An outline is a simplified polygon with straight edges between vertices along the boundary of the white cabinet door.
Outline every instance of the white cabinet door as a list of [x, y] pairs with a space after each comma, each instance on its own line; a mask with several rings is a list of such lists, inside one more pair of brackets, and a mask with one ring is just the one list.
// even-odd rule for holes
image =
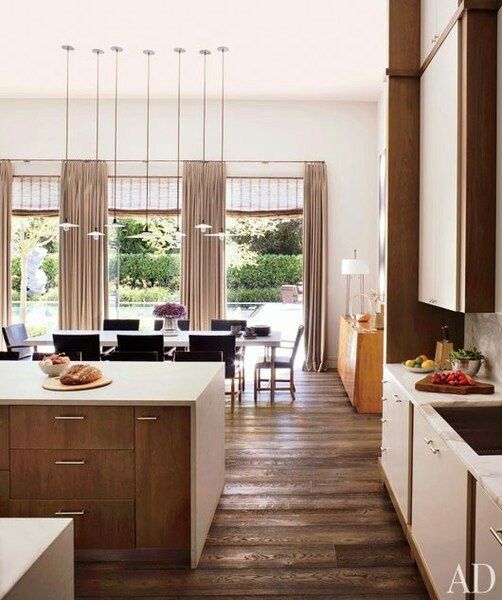
[[454, 586], [452, 595], [448, 593], [458, 565], [466, 572], [467, 526], [467, 470], [426, 421], [419, 408], [415, 407], [414, 414], [412, 500], [412, 520], [411, 529], [414, 540], [419, 549], [439, 599], [465, 599], [465, 595], [459, 586]]
[[459, 233], [458, 186], [458, 51], [459, 37], [458, 26], [455, 26], [434, 58], [421, 77], [420, 201], [420, 245], [419, 300], [451, 310], [458, 310]]
[[383, 386], [382, 443], [382, 466], [405, 521], [409, 523], [409, 489], [410, 421], [409, 417], [410, 403], [404, 391], [394, 382], [387, 381]]
[[449, 23], [458, 7], [458, 0], [421, 0], [421, 60], [423, 62], [431, 50], [434, 44], [434, 38], [442, 33]]
[[479, 579], [477, 588], [478, 592], [475, 596], [476, 600], [482, 599], [487, 600], [500, 600], [502, 596], [502, 511], [477, 483], [476, 490], [475, 559], [477, 565], [491, 565], [496, 577], [493, 588], [487, 593], [492, 584], [492, 577], [488, 568], [484, 566], [478, 566]]

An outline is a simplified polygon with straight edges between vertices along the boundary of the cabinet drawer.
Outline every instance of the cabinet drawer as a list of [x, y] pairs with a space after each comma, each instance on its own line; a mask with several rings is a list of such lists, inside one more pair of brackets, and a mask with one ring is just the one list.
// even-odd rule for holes
[[[495, 581], [491, 581], [491, 576], [486, 566], [479, 566], [479, 583], [478, 588], [479, 592], [475, 596], [476, 600], [482, 599], [489, 600], [499, 600], [502, 596], [502, 509], [498, 507], [478, 483], [476, 487], [475, 563], [491, 566], [496, 575]], [[493, 583], [493, 588], [487, 592]]]
[[53, 406], [11, 406], [10, 411], [10, 447], [26, 449], [36, 448], [47, 449], [134, 449], [134, 409], [130, 407]]
[[53, 501], [16, 500], [10, 502], [9, 512], [11, 517], [57, 517], [74, 518], [75, 549], [119, 549], [132, 548], [134, 544], [134, 503], [130, 501]]
[[11, 453], [11, 499], [134, 499], [134, 452], [127, 450], [25, 450], [13, 449]]
[[0, 407], [0, 470], [8, 470], [9, 466], [9, 407]]

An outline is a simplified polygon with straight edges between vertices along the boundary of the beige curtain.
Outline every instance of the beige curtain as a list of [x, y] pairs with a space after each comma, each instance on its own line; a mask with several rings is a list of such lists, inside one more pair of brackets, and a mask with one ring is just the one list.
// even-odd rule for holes
[[[107, 316], [108, 292], [107, 190], [108, 171], [106, 163], [101, 161], [64, 161], [62, 167], [60, 198], [60, 219], [80, 226], [65, 232], [60, 229], [59, 260], [59, 325], [61, 329], [102, 329], [102, 319]], [[96, 228], [105, 235], [96, 240], [86, 234]]]
[[305, 166], [304, 183], [303, 268], [304, 300], [305, 340], [305, 360], [303, 369], [307, 371], [321, 371], [326, 369], [327, 285], [327, 186], [326, 164], [322, 163], [307, 163]]
[[[0, 326], [11, 324], [11, 229], [12, 207], [12, 193], [13, 171], [11, 162], [3, 160], [0, 163], [0, 272]], [[0, 335], [0, 348], [3, 348], [3, 336]]]
[[183, 233], [186, 234], [182, 242], [182, 256], [181, 301], [187, 308], [192, 329], [201, 330], [210, 329], [211, 318], [224, 318], [226, 311], [225, 241], [215, 237], [207, 237], [201, 230], [195, 229], [195, 225], [205, 222], [213, 227], [208, 233], [225, 232], [226, 184], [226, 173], [225, 162], [210, 162], [190, 161], [184, 163], [183, 179], [182, 214]]

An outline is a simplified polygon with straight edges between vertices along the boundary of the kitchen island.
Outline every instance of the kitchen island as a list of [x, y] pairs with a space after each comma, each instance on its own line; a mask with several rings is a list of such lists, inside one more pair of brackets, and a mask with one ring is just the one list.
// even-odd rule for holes
[[0, 516], [21, 517], [69, 516], [74, 518], [76, 560], [160, 560], [177, 565], [197, 566], [224, 484], [224, 365], [219, 363], [92, 363], [114, 380], [109, 386], [90, 390], [58, 392], [41, 388], [45, 377], [35, 362], [0, 362]]

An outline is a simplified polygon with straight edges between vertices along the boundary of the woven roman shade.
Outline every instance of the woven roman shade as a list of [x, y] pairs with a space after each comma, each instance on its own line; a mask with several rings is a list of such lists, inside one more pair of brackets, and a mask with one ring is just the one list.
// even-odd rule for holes
[[60, 180], [60, 176], [14, 176], [12, 186], [12, 213], [16, 216], [54, 216], [58, 215], [59, 208]]
[[[146, 209], [146, 177], [117, 177], [116, 184], [116, 204], [117, 214], [122, 215], [145, 213]], [[149, 211], [151, 214], [164, 215], [175, 215], [177, 211], [177, 203], [176, 199], [177, 185], [177, 177], [149, 177]], [[110, 212], [114, 210], [114, 179], [109, 177], [108, 186], [108, 207]]]
[[301, 215], [303, 211], [303, 178], [293, 177], [269, 177], [265, 178], [253, 177], [228, 177], [226, 184], [226, 202], [227, 214], [234, 216], [254, 215], [259, 216], [290, 216]]

